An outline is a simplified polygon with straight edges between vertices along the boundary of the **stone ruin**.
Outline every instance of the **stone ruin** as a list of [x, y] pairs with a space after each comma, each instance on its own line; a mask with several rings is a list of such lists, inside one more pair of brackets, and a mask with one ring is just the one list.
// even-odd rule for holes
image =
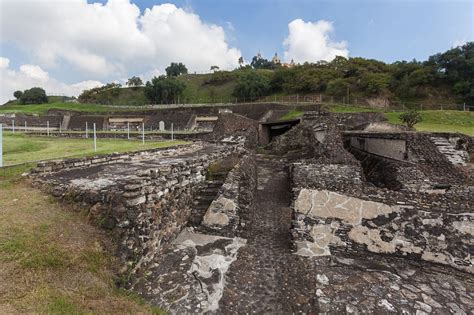
[[122, 266], [118, 272], [127, 279], [122, 285], [171, 313], [338, 313], [472, 314], [474, 310], [473, 208], [474, 182], [470, 160], [473, 154], [473, 138], [458, 134], [439, 134], [417, 133], [386, 125], [378, 113], [356, 114], [330, 114], [319, 111], [306, 113], [289, 131], [276, 137], [265, 147], [259, 146], [262, 127], [257, 120], [227, 112], [220, 113], [211, 133], [206, 138], [189, 145], [168, 149], [39, 163], [31, 175], [36, 185], [58, 197], [88, 211], [90, 219], [111, 232], [117, 242], [116, 252]]

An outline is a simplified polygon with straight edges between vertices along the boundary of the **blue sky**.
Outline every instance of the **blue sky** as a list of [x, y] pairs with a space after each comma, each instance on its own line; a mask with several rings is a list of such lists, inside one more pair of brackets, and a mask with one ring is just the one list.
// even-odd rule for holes
[[373, 58], [390, 63], [399, 60], [426, 60], [429, 56], [474, 39], [474, 0], [393, 1], [383, 0], [360, 1], [340, 0], [325, 1], [307, 0], [178, 0], [162, 1], [140, 0], [0, 0], [0, 80], [0, 103], [9, 98], [14, 90], [28, 88], [33, 85], [44, 86], [50, 92], [76, 95], [84, 89], [113, 81], [124, 82], [132, 75], [138, 75], [146, 80], [163, 73], [169, 62], [184, 62], [191, 72], [207, 72], [212, 65], [217, 65], [222, 69], [236, 68], [238, 57], [243, 56], [247, 62], [259, 51], [269, 59], [276, 51], [283, 61], [310, 62], [321, 60], [331, 60], [336, 56]]
[[[234, 31], [227, 29], [231, 43], [240, 48], [248, 59], [260, 50], [269, 56], [276, 52], [283, 53], [282, 41], [288, 35], [288, 23], [299, 18], [308, 21], [328, 20], [334, 23], [333, 39], [347, 41], [350, 55], [376, 59], [388, 62], [399, 60], [426, 60], [430, 55], [447, 50], [459, 42], [474, 40], [474, 1], [445, 0], [447, 1], [405, 0], [398, 1], [390, 0], [355, 1], [345, 0], [322, 1], [312, 0], [184, 0], [180, 1], [166, 1], [192, 10], [206, 21], [220, 25], [226, 26], [228, 22], [232, 23]], [[133, 2], [143, 10], [163, 1], [137, 0]]]

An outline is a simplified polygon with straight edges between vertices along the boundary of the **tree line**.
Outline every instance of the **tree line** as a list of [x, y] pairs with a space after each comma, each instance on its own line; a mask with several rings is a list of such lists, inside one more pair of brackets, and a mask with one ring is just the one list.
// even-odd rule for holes
[[[245, 65], [242, 57], [238, 58], [239, 67], [232, 71], [220, 71], [218, 66], [211, 66], [211, 73], [202, 85], [216, 86], [235, 80], [233, 96], [240, 99], [257, 99], [274, 93], [295, 94], [323, 94], [340, 98], [344, 97], [348, 102], [351, 98], [361, 98], [381, 97], [408, 102], [442, 94], [458, 102], [474, 104], [474, 42], [469, 42], [463, 45], [429, 57], [427, 61], [398, 61], [390, 64], [375, 60], [358, 57], [345, 58], [339, 56], [330, 62], [321, 61], [315, 63], [293, 64], [284, 64], [263, 58], [259, 55], [253, 57], [250, 64]], [[143, 88], [144, 94], [150, 103], [174, 103], [181, 99], [187, 84], [177, 78], [189, 72], [183, 63], [173, 62], [166, 69], [166, 75], [157, 76], [144, 83], [140, 77], [132, 76], [125, 85], [133, 89]], [[80, 102], [94, 102], [103, 91], [110, 90], [112, 95], [118, 95], [122, 85], [117, 83], [109, 83], [101, 87], [84, 90], [78, 98]], [[35, 88], [22, 92], [17, 90], [14, 95], [22, 104], [31, 103], [47, 102], [46, 94]]]
[[[469, 43], [429, 57], [428, 61], [400, 61], [389, 64], [376, 60], [357, 57], [351, 58], [337, 57], [331, 62], [306, 63], [289, 67], [261, 58], [254, 57], [251, 64], [240, 68], [245, 74], [240, 76], [234, 93], [235, 97], [261, 97], [273, 93], [300, 94], [322, 93], [332, 96], [349, 98], [353, 96], [364, 97], [384, 96], [388, 98], [408, 101], [425, 98], [442, 91], [453, 97], [459, 102], [474, 104], [474, 41]], [[259, 69], [272, 71], [254, 71]]]

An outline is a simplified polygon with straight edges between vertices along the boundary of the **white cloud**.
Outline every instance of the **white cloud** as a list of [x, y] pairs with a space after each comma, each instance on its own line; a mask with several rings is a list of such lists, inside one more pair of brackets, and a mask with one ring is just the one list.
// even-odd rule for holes
[[288, 24], [289, 31], [289, 35], [284, 41], [285, 50], [284, 55], [287, 61], [292, 59], [296, 62], [300, 63], [307, 62], [314, 62], [322, 60], [329, 61], [333, 59], [337, 56], [342, 56], [347, 57], [349, 53], [347, 47], [347, 43], [343, 41], [341, 42], [335, 42], [330, 39], [329, 35], [333, 30], [332, 23], [324, 20], [322, 20], [315, 22], [305, 22], [300, 19], [296, 19]]
[[0, 69], [4, 69], [9, 67], [10, 60], [9, 59], [4, 57], [0, 57]]
[[27, 76], [33, 79], [36, 79], [40, 81], [47, 81], [49, 78], [48, 73], [44, 71], [41, 67], [34, 65], [26, 64], [20, 66], [20, 71]]
[[2, 83], [0, 86], [0, 105], [13, 98], [13, 92], [17, 90], [24, 90], [33, 87], [41, 87], [45, 89], [47, 94], [63, 94], [69, 96], [77, 96], [85, 89], [103, 85], [101, 82], [90, 80], [68, 85], [50, 77], [49, 74], [40, 67], [36, 65], [21, 65], [18, 72], [9, 68], [9, 58], [0, 57], [0, 78], [2, 78]]
[[47, 69], [66, 63], [88, 75], [107, 77], [114, 76], [122, 77], [156, 68], [162, 70], [173, 61], [185, 63], [191, 71], [207, 71], [212, 64], [225, 69], [236, 67], [241, 52], [237, 49], [229, 47], [223, 27], [203, 22], [198, 15], [177, 7], [172, 4], [161, 4], [145, 10], [142, 14], [137, 6], [128, 0], [110, 0], [105, 4], [94, 3], [89, 5], [85, 0], [51, 1], [45, 0], [1, 0], [0, 21], [0, 40], [12, 42], [32, 54], [35, 63]]

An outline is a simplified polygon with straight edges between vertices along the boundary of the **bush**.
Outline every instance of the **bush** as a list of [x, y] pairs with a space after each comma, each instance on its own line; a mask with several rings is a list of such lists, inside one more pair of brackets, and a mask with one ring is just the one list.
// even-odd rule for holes
[[252, 71], [247, 74], [243, 75], [239, 80], [236, 85], [233, 92], [233, 96], [240, 98], [250, 98], [248, 99], [264, 96], [268, 94], [270, 90], [270, 80], [265, 76]]
[[45, 90], [39, 87], [34, 87], [28, 90], [25, 90], [21, 96], [20, 100], [21, 104], [37, 104], [48, 103], [48, 98], [47, 98]]
[[145, 95], [150, 102], [155, 104], [162, 103], [172, 103], [176, 101], [181, 96], [183, 92], [186, 87], [185, 83], [182, 82], [173, 77], [159, 76], [160, 77], [155, 77], [150, 81], [147, 82], [144, 91]]
[[413, 128], [414, 125], [422, 121], [422, 117], [420, 113], [418, 111], [414, 110], [410, 110], [410, 111], [404, 113], [400, 115], [400, 118], [404, 124], [405, 123], [409, 128]]

